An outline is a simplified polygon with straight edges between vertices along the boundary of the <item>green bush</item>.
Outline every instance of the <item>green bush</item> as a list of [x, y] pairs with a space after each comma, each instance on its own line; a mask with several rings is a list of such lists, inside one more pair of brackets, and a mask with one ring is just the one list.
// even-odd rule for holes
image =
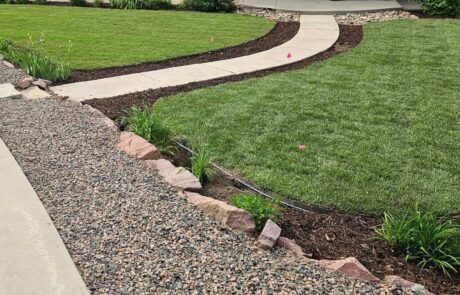
[[71, 5], [73, 6], [86, 7], [86, 0], [70, 0]]
[[142, 137], [156, 146], [162, 153], [173, 154], [174, 148], [172, 142], [173, 135], [166, 123], [166, 121], [158, 117], [155, 113], [152, 107], [146, 107], [142, 109], [137, 107], [132, 107], [128, 114], [128, 116], [125, 120], [128, 130]]
[[151, 9], [155, 10], [162, 9], [169, 9], [173, 7], [173, 6], [170, 0], [111, 0], [112, 7], [120, 9]]
[[397, 252], [405, 254], [408, 261], [415, 261], [422, 269], [428, 266], [432, 266], [441, 270], [447, 275], [451, 272], [456, 272], [460, 265], [460, 227], [452, 220], [445, 218], [438, 218], [430, 212], [422, 213], [415, 209], [412, 213], [400, 216], [396, 216], [386, 213], [384, 217], [384, 221], [381, 227], [375, 230], [379, 236], [386, 241]]
[[235, 195], [231, 200], [232, 205], [245, 210], [249, 212], [253, 215], [256, 225], [256, 229], [261, 232], [267, 220], [271, 219], [275, 221], [282, 217], [282, 209], [279, 200], [270, 200], [260, 197], [253, 195]]
[[196, 150], [197, 154], [191, 157], [191, 168], [192, 174], [196, 176], [202, 184], [210, 182], [213, 178], [215, 174], [212, 165], [213, 158], [210, 153], [208, 149], [204, 148], [199, 148]]
[[38, 5], [47, 5], [47, 0], [34, 0], [34, 3]]
[[460, 15], [460, 0], [419, 0], [422, 6], [423, 12], [432, 15], [440, 15], [451, 16], [455, 17]]
[[233, 11], [237, 8], [236, 7], [233, 0], [184, 0], [183, 4], [182, 4], [185, 9], [200, 11], [209, 12], [229, 12]]
[[94, 3], [94, 7], [100, 8], [103, 7], [104, 3], [103, 0], [95, 0]]
[[71, 73], [71, 69], [68, 63], [63, 63], [43, 55], [41, 52], [26, 48], [21, 47], [9, 40], [0, 40], [0, 52], [4, 55], [6, 59], [20, 66], [25, 72], [34, 77], [54, 81], [67, 79]]

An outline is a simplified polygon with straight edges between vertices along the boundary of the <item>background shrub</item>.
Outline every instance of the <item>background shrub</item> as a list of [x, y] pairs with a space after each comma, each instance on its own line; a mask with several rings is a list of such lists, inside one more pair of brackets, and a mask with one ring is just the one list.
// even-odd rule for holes
[[170, 0], [111, 0], [112, 7], [120, 9], [152, 9], [156, 10], [161, 9], [169, 9], [173, 7], [173, 6]]
[[238, 195], [234, 196], [231, 200], [231, 204], [237, 207], [245, 210], [249, 212], [253, 215], [256, 225], [256, 229], [261, 232], [267, 220], [271, 219], [275, 221], [281, 218], [282, 212], [281, 207], [278, 200], [270, 200], [257, 196], [244, 194], [246, 195]]
[[86, 5], [86, 0], [70, 0], [71, 5], [74, 6], [85, 7]]
[[200, 11], [209, 12], [229, 12], [233, 11], [237, 8], [236, 7], [233, 0], [184, 0], [183, 5], [185, 9]]
[[128, 114], [128, 116], [125, 120], [128, 130], [142, 137], [153, 144], [159, 149], [161, 153], [172, 154], [174, 149], [172, 142], [173, 135], [166, 123], [166, 121], [158, 117], [154, 112], [153, 107], [146, 107], [142, 109], [137, 107], [132, 107]]
[[444, 218], [438, 218], [430, 212], [422, 213], [415, 209], [412, 213], [400, 216], [395, 216], [388, 213], [385, 214], [383, 225], [379, 228], [376, 231], [382, 239], [386, 240], [391, 247], [395, 250], [406, 255], [407, 261], [416, 261], [421, 268], [431, 266], [440, 269], [447, 275], [451, 272], [456, 272], [460, 265], [460, 226], [452, 220]]
[[0, 40], [0, 52], [4, 55], [6, 59], [20, 66], [25, 72], [34, 77], [54, 81], [67, 79], [71, 73], [71, 69], [68, 63], [63, 63], [49, 57], [43, 55], [41, 52], [26, 48], [21, 47], [9, 40]]
[[426, 13], [432, 15], [440, 15], [451, 16], [455, 17], [460, 15], [460, 0], [419, 0], [422, 6], [424, 13]]
[[35, 0], [34, 3], [38, 5], [46, 5], [47, 4], [47, 0]]
[[94, 3], [94, 7], [100, 8], [103, 7], [104, 3], [103, 0], [95, 0]]

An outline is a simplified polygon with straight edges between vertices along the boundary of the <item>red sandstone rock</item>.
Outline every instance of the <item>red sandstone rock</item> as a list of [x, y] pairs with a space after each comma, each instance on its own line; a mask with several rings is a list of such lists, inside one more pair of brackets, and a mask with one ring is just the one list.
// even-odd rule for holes
[[116, 147], [124, 151], [128, 154], [134, 156], [139, 159], [143, 160], [156, 159], [160, 159], [161, 155], [158, 149], [152, 144], [147, 141], [141, 137], [131, 132], [122, 132], [120, 136], [120, 140]]
[[301, 247], [294, 242], [293, 240], [283, 237], [279, 237], [277, 244], [278, 246], [283, 248], [292, 252], [297, 256], [304, 256], [304, 253]]
[[324, 268], [345, 274], [353, 278], [365, 281], [375, 282], [379, 282], [380, 280], [370, 273], [356, 258], [352, 257], [348, 257], [348, 258], [340, 260], [320, 260], [319, 265]]
[[148, 161], [147, 164], [152, 167], [155, 168], [158, 172], [164, 179], [167, 182], [171, 185], [181, 190], [185, 190], [198, 192], [201, 191], [202, 187], [197, 177], [194, 176], [191, 172], [186, 169], [182, 167], [176, 167], [168, 161], [163, 159], [152, 161]]
[[257, 242], [259, 246], [263, 249], [268, 250], [274, 247], [274, 246], [277, 242], [280, 236], [281, 232], [281, 228], [275, 223], [271, 220], [269, 219], [266, 223], [262, 232], [259, 237]]

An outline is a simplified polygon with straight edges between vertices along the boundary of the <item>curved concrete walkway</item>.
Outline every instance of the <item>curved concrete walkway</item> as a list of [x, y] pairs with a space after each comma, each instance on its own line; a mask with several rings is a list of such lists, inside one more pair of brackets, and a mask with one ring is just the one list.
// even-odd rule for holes
[[246, 73], [278, 67], [302, 60], [327, 50], [335, 43], [339, 36], [339, 28], [333, 16], [329, 15], [303, 15], [300, 19], [300, 28], [297, 34], [290, 41], [269, 50], [246, 56], [213, 62], [189, 65], [159, 70], [119, 76], [89, 81], [60, 85], [50, 89], [55, 93], [62, 96], [67, 96], [72, 100], [80, 101], [97, 98], [105, 98], [153, 89], [180, 85]]
[[72, 294], [85, 295], [89, 293], [53, 223], [32, 187], [6, 146], [0, 138], [0, 258], [0, 295], [8, 295], [12, 294], [19, 295], [43, 294], [58, 295]]

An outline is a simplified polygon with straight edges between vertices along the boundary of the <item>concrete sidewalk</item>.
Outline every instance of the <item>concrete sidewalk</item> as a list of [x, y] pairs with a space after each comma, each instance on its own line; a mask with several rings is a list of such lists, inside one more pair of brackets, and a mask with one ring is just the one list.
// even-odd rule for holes
[[253, 72], [277, 67], [297, 62], [327, 50], [335, 43], [339, 36], [339, 27], [332, 15], [301, 15], [300, 20], [300, 28], [297, 34], [289, 41], [281, 45], [262, 52], [240, 57], [224, 60], [163, 69], [159, 70], [119, 76], [90, 81], [60, 85], [50, 88], [53, 92], [59, 95], [68, 97], [72, 100], [80, 101], [97, 98], [107, 98], [137, 92], [165, 87], [184, 85], [189, 83], [209, 80], [229, 76]]
[[341, 14], [361, 12], [373, 12], [393, 10], [402, 10], [403, 8], [396, 0], [363, 0], [339, 1], [317, 0], [237, 0], [238, 5], [243, 5], [253, 7], [274, 9], [305, 14]]
[[41, 295], [90, 294], [76, 268], [53, 223], [35, 192], [12, 155], [2, 140], [0, 139], [0, 281], [0, 295]]

